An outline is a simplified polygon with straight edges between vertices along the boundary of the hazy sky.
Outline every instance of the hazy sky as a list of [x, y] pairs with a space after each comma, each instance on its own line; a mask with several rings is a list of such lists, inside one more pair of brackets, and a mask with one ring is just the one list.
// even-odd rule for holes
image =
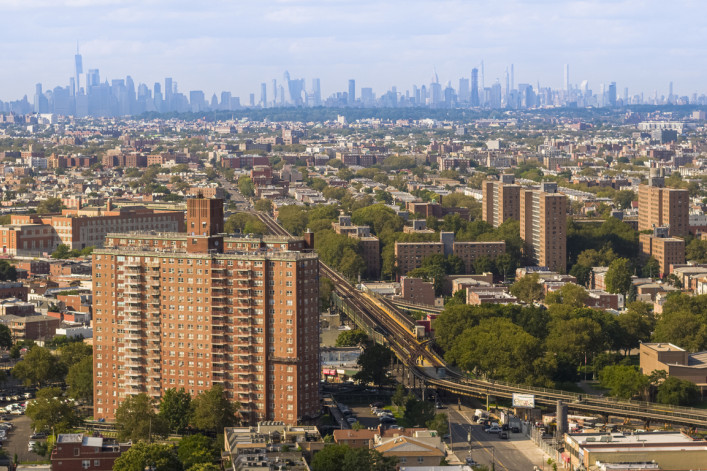
[[17, 99], [27, 93], [31, 102], [35, 83], [42, 82], [45, 89], [67, 84], [73, 73], [73, 55], [79, 40], [85, 69], [100, 68], [101, 80], [131, 76], [136, 83], [163, 82], [165, 76], [173, 77], [182, 92], [202, 88], [207, 96], [228, 89], [245, 102], [250, 91], [259, 96], [259, 83], [279, 79], [287, 69], [292, 78], [305, 78], [309, 90], [313, 76], [321, 78], [323, 96], [346, 89], [349, 77], [357, 79], [357, 88], [370, 86], [378, 95], [395, 84], [401, 92], [416, 84], [430, 83], [435, 67], [441, 82], [451, 81], [456, 89], [459, 79], [484, 60], [487, 86], [503, 78], [505, 67], [515, 64], [515, 83], [562, 87], [564, 63], [570, 63], [571, 82], [577, 85], [585, 78], [596, 92], [602, 83], [616, 81], [620, 97], [627, 86], [630, 93], [667, 94], [669, 81], [674, 81], [675, 94], [707, 93], [706, 0], [689, 0], [239, 0], [0, 0], [3, 39], [0, 43], [0, 100]]

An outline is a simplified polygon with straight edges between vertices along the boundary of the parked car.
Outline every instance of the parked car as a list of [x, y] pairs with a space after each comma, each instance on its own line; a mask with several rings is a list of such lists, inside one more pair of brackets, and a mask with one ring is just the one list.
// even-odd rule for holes
[[37, 442], [35, 441], [29, 441], [28, 444], [28, 451], [33, 451], [33, 449]]
[[379, 420], [381, 424], [390, 423], [395, 423], [396, 421], [397, 420], [393, 417], [389, 416], [384, 416], [379, 419]]
[[346, 420], [349, 424], [353, 424], [357, 422], [359, 420], [356, 417], [352, 416], [351, 416], [346, 419]]
[[502, 430], [500, 427], [496, 426], [492, 426], [487, 429], [485, 429], [485, 432], [488, 433], [494, 433], [494, 434], [502, 432]]
[[506, 431], [501, 431], [499, 434], [499, 438], [504, 439], [508, 439], [508, 432]]

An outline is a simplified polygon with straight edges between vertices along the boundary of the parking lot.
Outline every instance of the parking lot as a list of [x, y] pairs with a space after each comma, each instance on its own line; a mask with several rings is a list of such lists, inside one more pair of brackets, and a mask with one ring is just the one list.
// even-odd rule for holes
[[30, 423], [30, 419], [24, 415], [13, 415], [8, 422], [13, 423], [13, 428], [2, 443], [2, 447], [8, 454], [11, 459], [13, 459], [16, 454], [20, 463], [40, 461], [47, 459], [27, 450], [28, 446], [29, 438], [32, 433]]

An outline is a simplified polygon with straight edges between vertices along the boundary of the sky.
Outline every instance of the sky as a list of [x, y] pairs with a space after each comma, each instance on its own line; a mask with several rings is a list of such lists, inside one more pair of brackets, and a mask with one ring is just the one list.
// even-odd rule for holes
[[485, 86], [504, 80], [505, 69], [514, 63], [515, 82], [562, 88], [565, 63], [570, 66], [570, 82], [577, 86], [585, 79], [596, 93], [602, 83], [616, 82], [619, 97], [627, 86], [630, 94], [667, 95], [670, 80], [677, 94], [707, 93], [707, 33], [707, 1], [697, 0], [401, 0], [0, 0], [3, 40], [0, 44], [0, 100], [15, 100], [26, 94], [32, 102], [35, 83], [42, 82], [44, 89], [67, 85], [74, 71], [73, 59], [78, 41], [85, 70], [98, 68], [102, 81], [131, 76], [136, 84], [162, 82], [168, 75], [178, 83], [179, 91], [204, 90], [207, 98], [226, 89], [245, 102], [252, 91], [259, 100], [260, 82], [281, 81], [286, 69], [292, 78], [305, 78], [307, 90], [311, 88], [311, 78], [320, 77], [323, 97], [347, 89], [347, 80], [355, 77], [357, 88], [372, 87], [378, 96], [394, 85], [403, 92], [415, 85], [429, 84], [436, 69], [440, 82], [457, 88], [459, 77], [470, 77], [471, 69], [485, 63]]

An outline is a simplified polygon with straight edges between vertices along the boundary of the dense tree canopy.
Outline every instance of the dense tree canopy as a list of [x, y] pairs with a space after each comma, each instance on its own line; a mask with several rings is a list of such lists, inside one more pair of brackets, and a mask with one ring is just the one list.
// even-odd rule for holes
[[237, 424], [236, 412], [240, 408], [240, 404], [232, 402], [226, 397], [224, 389], [220, 384], [216, 384], [210, 389], [201, 393], [192, 400], [192, 424], [196, 429], [216, 434], [221, 433], [225, 427], [233, 426]]
[[152, 399], [143, 392], [137, 395], [126, 397], [118, 407], [115, 413], [119, 439], [136, 441], [141, 440], [148, 440], [154, 437], [166, 437], [169, 432], [169, 426], [166, 420], [156, 414], [155, 409], [155, 405]]
[[315, 454], [311, 462], [312, 471], [359, 471], [363, 470], [382, 471], [395, 471], [397, 463], [397, 459], [392, 457], [384, 457], [377, 451], [366, 448], [351, 448], [347, 445], [339, 444], [332, 444], [324, 447], [324, 449]]
[[663, 312], [657, 320], [652, 340], [660, 342], [669, 342], [679, 346], [689, 351], [696, 352], [707, 349], [707, 295], [690, 296], [682, 293], [677, 293], [669, 295], [663, 306]]

